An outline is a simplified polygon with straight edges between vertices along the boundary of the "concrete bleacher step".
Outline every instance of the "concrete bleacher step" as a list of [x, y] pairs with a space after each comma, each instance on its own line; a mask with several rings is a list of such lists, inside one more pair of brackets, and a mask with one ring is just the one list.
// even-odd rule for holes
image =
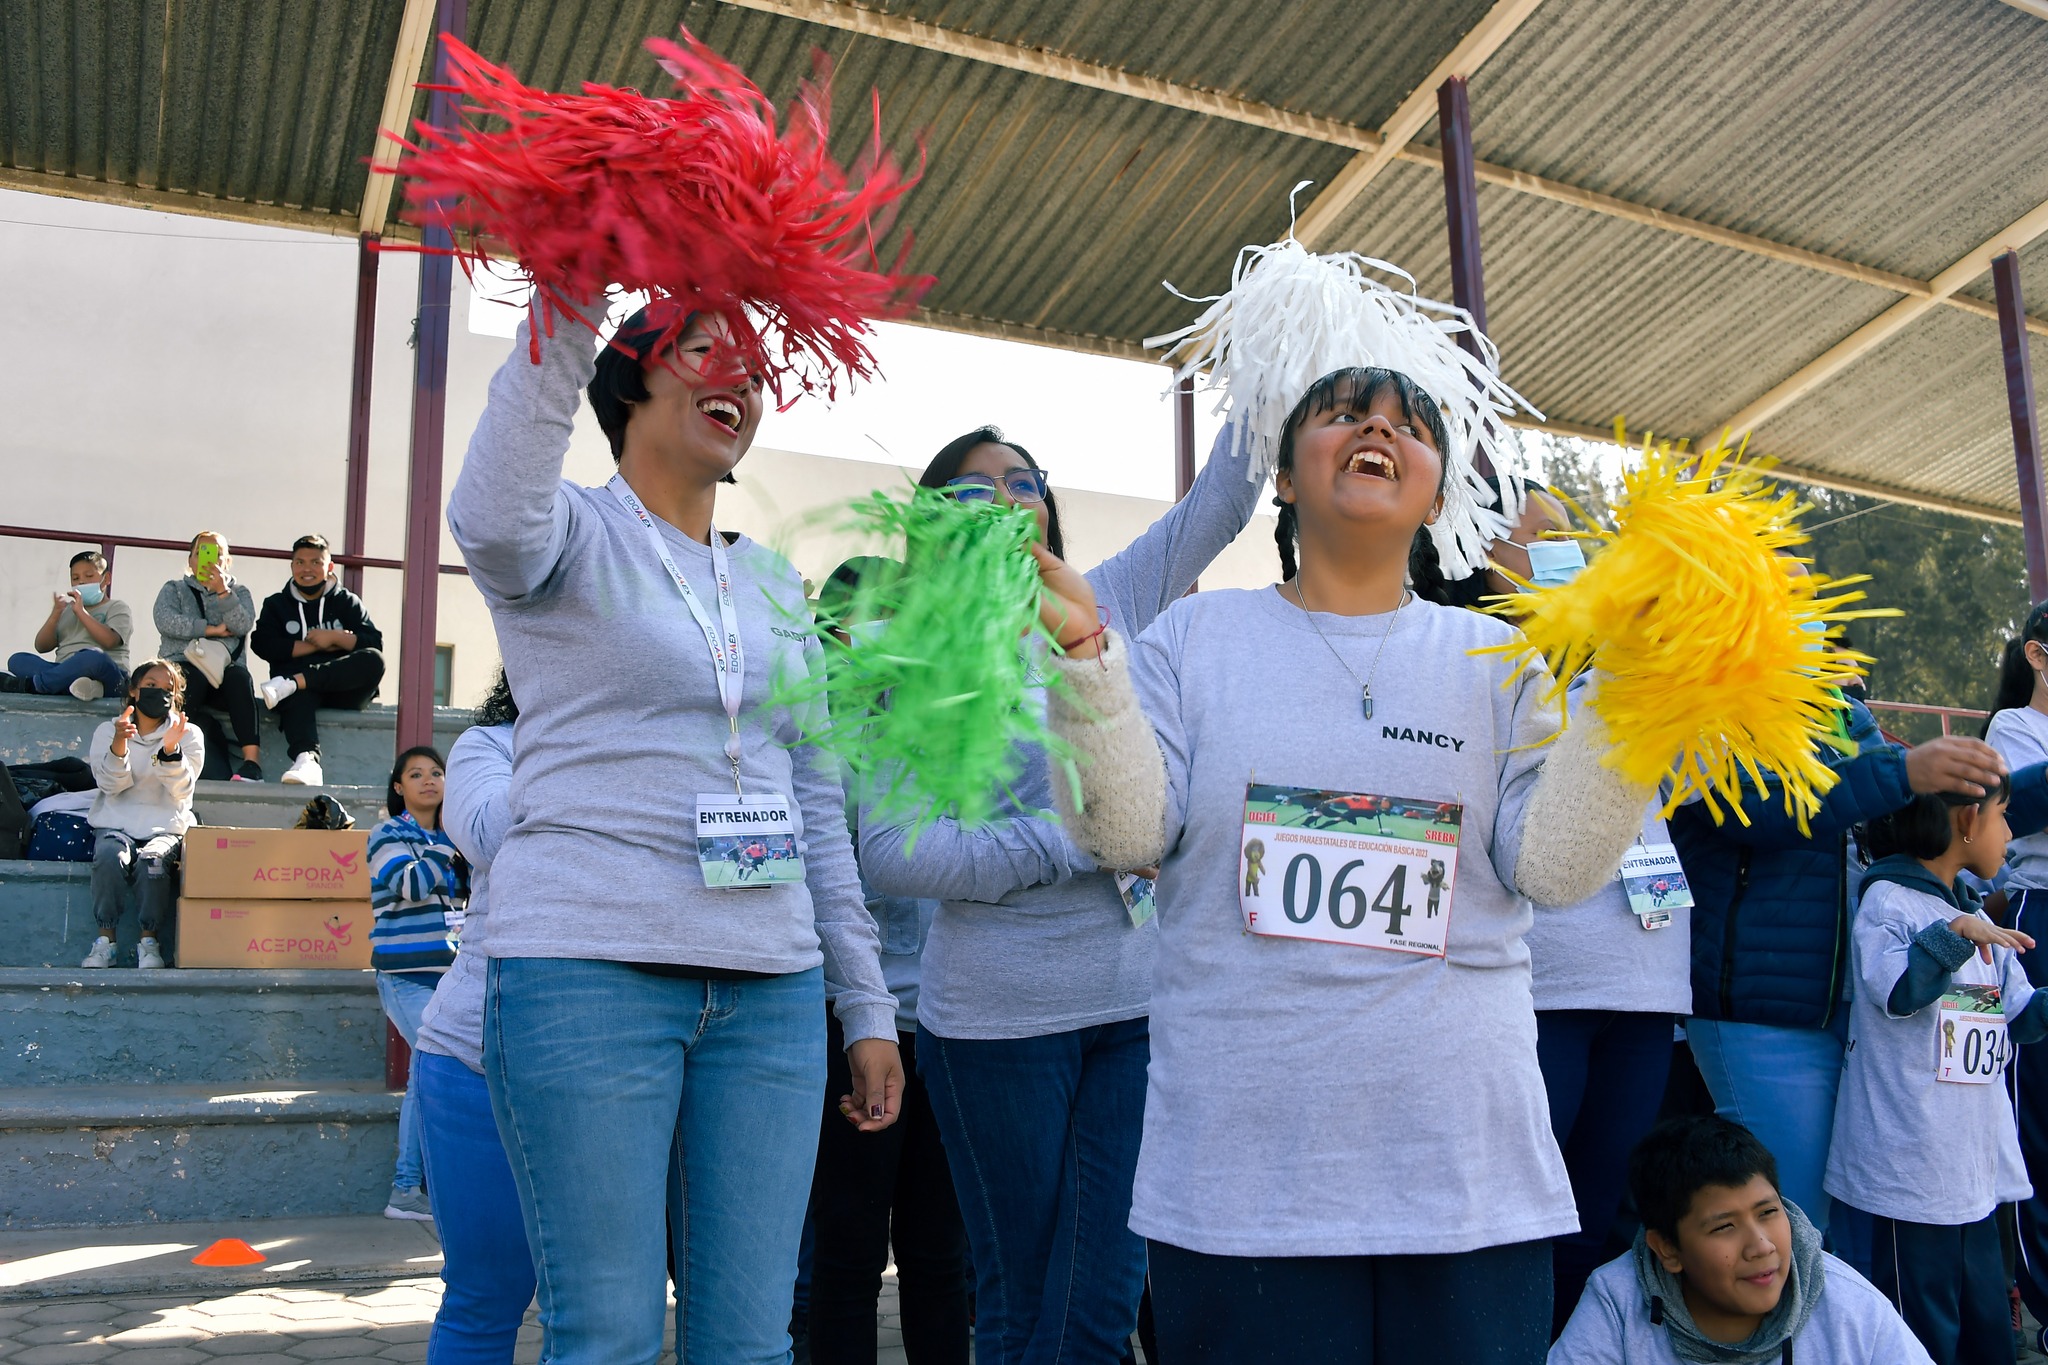
[[[0, 967], [76, 967], [91, 947], [95, 936], [90, 889], [90, 865], [81, 863], [0, 860]], [[131, 908], [116, 932], [122, 961], [132, 965], [138, 930], [136, 914]]]
[[[95, 727], [116, 715], [121, 707], [111, 699], [83, 703], [71, 697], [0, 693], [0, 763], [11, 765], [41, 762], [60, 756], [86, 757]], [[397, 750], [395, 707], [373, 705], [362, 711], [322, 710], [318, 715], [323, 773], [329, 782], [346, 786], [374, 786], [381, 795]], [[258, 706], [263, 769], [272, 783], [285, 772], [290, 763], [276, 717]], [[466, 708], [436, 708], [434, 725], [435, 743], [443, 752], [469, 723], [472, 713]]]
[[383, 1076], [385, 1024], [371, 971], [71, 969], [0, 968], [0, 1088], [54, 1085], [143, 1083], [242, 1085], [291, 1081], [376, 1081]]
[[381, 1081], [36, 1086], [0, 1089], [0, 1229], [376, 1213], [384, 1205], [391, 1179], [400, 1095], [386, 1091]]
[[385, 784], [302, 786], [274, 782], [200, 781], [194, 795], [194, 809], [205, 826], [275, 829], [293, 828], [308, 802], [325, 793], [336, 801], [355, 819], [358, 828], [368, 829], [384, 817]]

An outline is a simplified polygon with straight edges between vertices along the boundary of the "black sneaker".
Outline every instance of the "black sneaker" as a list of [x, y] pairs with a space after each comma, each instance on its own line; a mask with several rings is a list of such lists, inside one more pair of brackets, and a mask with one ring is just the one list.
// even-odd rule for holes
[[26, 693], [32, 690], [30, 684], [24, 679], [7, 672], [0, 672], [0, 693]]
[[232, 781], [252, 782], [261, 783], [264, 779], [262, 768], [255, 760], [242, 759], [231, 778]]

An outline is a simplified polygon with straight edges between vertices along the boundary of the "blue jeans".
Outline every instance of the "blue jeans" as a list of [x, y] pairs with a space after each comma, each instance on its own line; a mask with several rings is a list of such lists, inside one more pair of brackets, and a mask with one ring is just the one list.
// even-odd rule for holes
[[1685, 1027], [1692, 1053], [1720, 1116], [1745, 1125], [1773, 1154], [1779, 1166], [1780, 1195], [1797, 1205], [1824, 1235], [1828, 1229], [1831, 1200], [1822, 1187], [1843, 1063], [1848, 1011], [1844, 1004], [1829, 1029], [1797, 1028], [1692, 1018]]
[[1665, 1094], [1674, 1048], [1674, 1019], [1668, 1014], [1598, 1010], [1552, 1010], [1536, 1012], [1538, 1059], [1545, 1082], [1554, 1137], [1564, 1157], [1578, 1213], [1580, 1231], [1553, 1239], [1554, 1310], [1550, 1330], [1554, 1340], [1576, 1306], [1590, 1274], [1606, 1260], [1607, 1241], [1623, 1200], [1629, 1153], [1654, 1124]]
[[[381, 972], [376, 973], [380, 1002], [385, 1014], [411, 1048], [416, 1043], [421, 1017], [439, 982], [439, 973]], [[413, 1190], [423, 1187], [423, 1157], [414, 1077], [410, 1071], [400, 1110], [397, 1157], [392, 1181], [395, 1188]]]
[[513, 957], [489, 962], [485, 1009], [486, 1075], [536, 1264], [545, 1360], [552, 1365], [653, 1365], [663, 1347], [666, 1249], [674, 1255], [680, 1365], [787, 1365], [797, 1259], [815, 1159], [826, 1063], [822, 969], [760, 980], [726, 981], [663, 976], [604, 961]]
[[1127, 1359], [1146, 1270], [1145, 1246], [1127, 1226], [1142, 1128], [1149, 1054], [1149, 1020], [1137, 1019], [1029, 1039], [947, 1040], [920, 1027], [915, 1052], [945, 1147], [968, 1236], [977, 1278], [975, 1357], [978, 1365], [1099, 1365]]
[[16, 653], [8, 659], [7, 672], [28, 682], [35, 693], [54, 694], [66, 692], [73, 681], [81, 677], [93, 678], [101, 683], [108, 697], [120, 697], [125, 693], [126, 674], [107, 654], [96, 648], [87, 648], [75, 652], [61, 662], [52, 662], [32, 653]]
[[535, 1275], [511, 1170], [496, 1128], [486, 1080], [453, 1057], [415, 1052], [412, 1069], [436, 1232], [442, 1245], [444, 1293], [428, 1341], [428, 1365], [510, 1365], [523, 1316], [535, 1292]]

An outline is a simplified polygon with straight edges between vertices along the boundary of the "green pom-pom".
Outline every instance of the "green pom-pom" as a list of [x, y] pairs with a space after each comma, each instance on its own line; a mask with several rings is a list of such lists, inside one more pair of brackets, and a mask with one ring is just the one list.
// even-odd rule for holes
[[[850, 789], [877, 805], [883, 818], [920, 830], [946, 816], [972, 828], [992, 822], [1021, 769], [1024, 746], [1037, 746], [1072, 781], [1072, 750], [1048, 728], [1038, 692], [1053, 684], [1032, 662], [1054, 646], [1038, 619], [1041, 580], [1029, 547], [1038, 537], [1037, 521], [1028, 509], [960, 501], [936, 489], [915, 488], [908, 499], [876, 492], [850, 505], [839, 529], [901, 549], [902, 562], [867, 561], [853, 591], [832, 593], [816, 623], [801, 624], [822, 646], [826, 664], [821, 672], [780, 680], [769, 704], [818, 718], [805, 740], [834, 755], [845, 768]], [[830, 628], [856, 622], [854, 643], [842, 645]], [[862, 622], [887, 622], [875, 636], [858, 631]]]

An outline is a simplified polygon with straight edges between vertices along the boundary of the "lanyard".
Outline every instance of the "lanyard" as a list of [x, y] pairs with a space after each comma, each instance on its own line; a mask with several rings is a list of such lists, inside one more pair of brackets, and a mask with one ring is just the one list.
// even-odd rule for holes
[[729, 735], [724, 751], [731, 765], [736, 794], [740, 792], [740, 743], [738, 722], [745, 669], [735, 601], [724, 543], [713, 525], [709, 536], [722, 630], [713, 624], [700, 598], [673, 559], [653, 519], [621, 476], [615, 474], [606, 486], [616, 500], [640, 522], [653, 549], [703, 632], [711, 657], [721, 700], [729, 721]]

